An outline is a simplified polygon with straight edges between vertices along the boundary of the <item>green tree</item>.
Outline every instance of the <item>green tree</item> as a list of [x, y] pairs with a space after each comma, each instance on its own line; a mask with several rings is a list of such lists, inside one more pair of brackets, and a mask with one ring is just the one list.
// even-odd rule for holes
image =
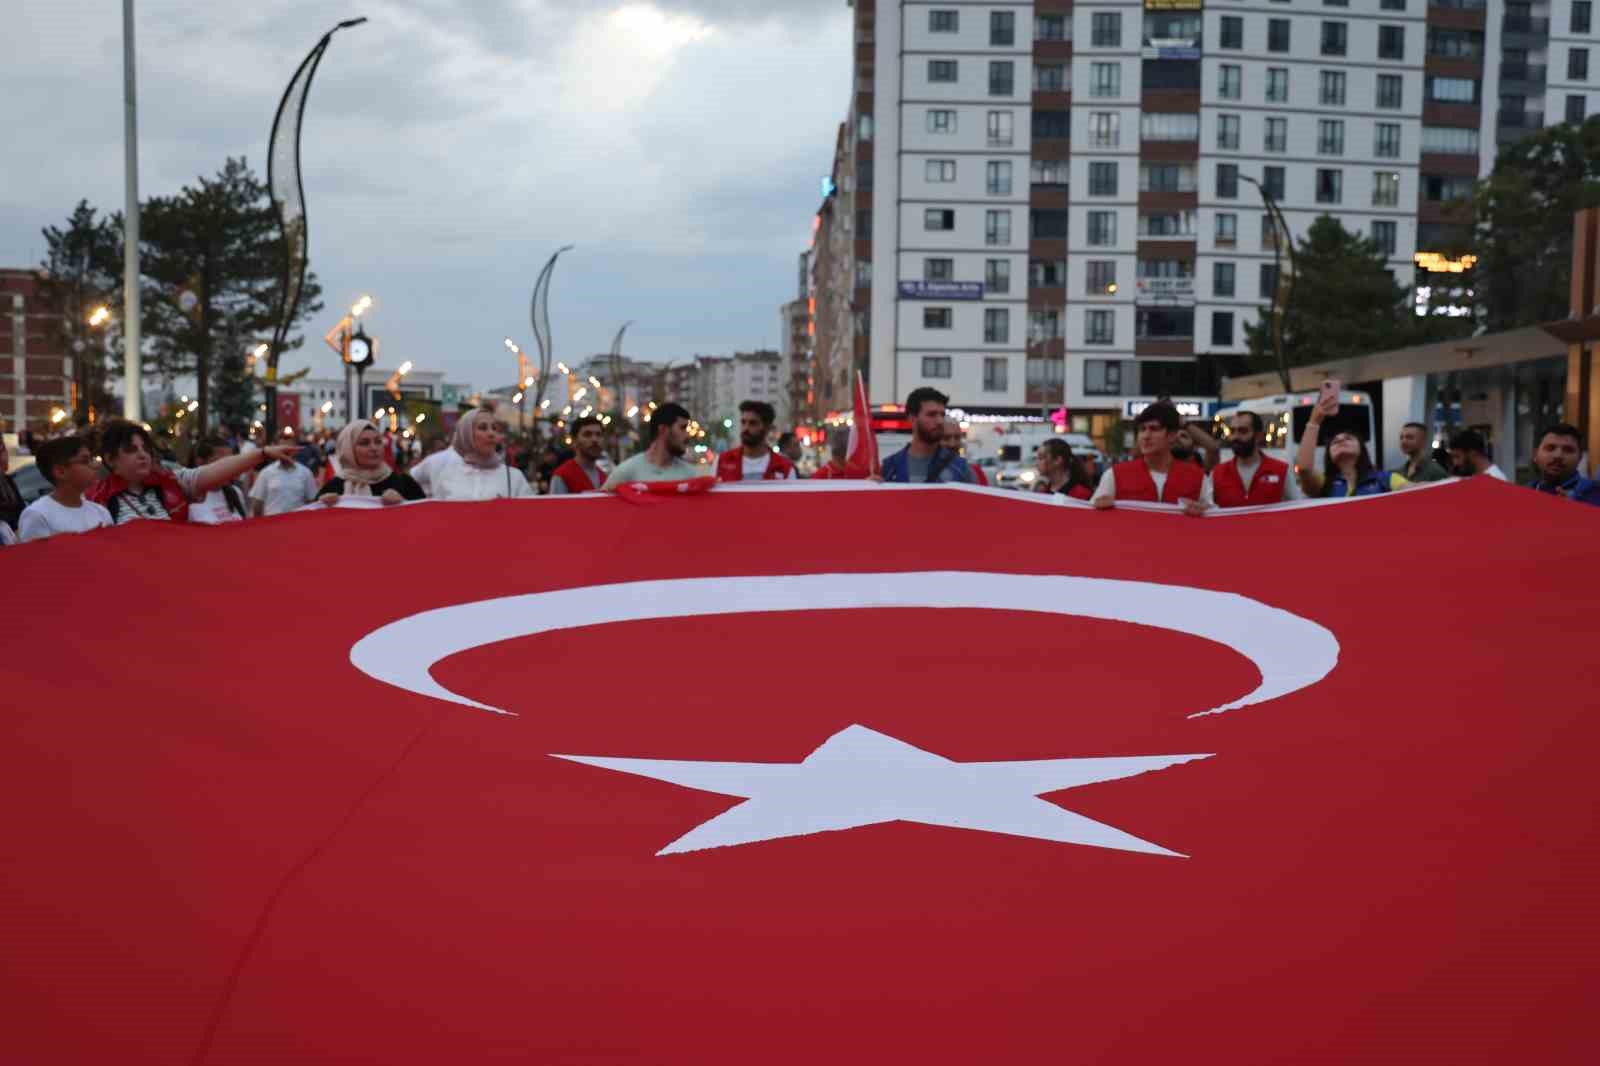
[[[1346, 230], [1338, 220], [1325, 214], [1314, 221], [1295, 248], [1295, 280], [1283, 331], [1284, 354], [1289, 367], [1305, 366], [1380, 352], [1466, 332], [1471, 326], [1470, 320], [1416, 316], [1410, 291], [1396, 282], [1389, 270], [1387, 256], [1372, 240]], [[1269, 314], [1264, 306], [1260, 320], [1244, 325], [1252, 369], [1259, 372], [1278, 370]]]
[[1566, 318], [1569, 312], [1573, 216], [1578, 210], [1600, 205], [1600, 115], [1579, 125], [1563, 124], [1547, 127], [1502, 151], [1489, 178], [1479, 183], [1471, 206], [1475, 223], [1471, 249], [1478, 257], [1472, 279], [1484, 325], [1492, 332]]
[[[60, 314], [64, 346], [73, 361], [74, 420], [86, 421], [91, 411], [106, 412], [114, 404], [107, 387], [109, 367], [113, 360], [120, 364], [120, 339], [118, 332], [123, 249], [120, 218], [102, 217], [85, 201], [79, 201], [63, 228], [51, 226], [42, 229], [47, 251], [37, 273], [41, 297], [46, 306]], [[107, 307], [105, 318], [91, 325], [90, 319], [97, 307]]]
[[[209, 426], [214, 412], [231, 421], [247, 421], [255, 406], [255, 382], [247, 370], [249, 349], [272, 335], [281, 285], [281, 233], [266, 187], [243, 159], [229, 158], [214, 178], [203, 177], [174, 196], [152, 198], [141, 210], [141, 268], [144, 284], [144, 328], [150, 342], [152, 370], [168, 377], [193, 373], [198, 380], [196, 425]], [[309, 273], [295, 321], [300, 322], [321, 310], [319, 284]], [[285, 349], [299, 348], [304, 338], [295, 334], [286, 341]]]

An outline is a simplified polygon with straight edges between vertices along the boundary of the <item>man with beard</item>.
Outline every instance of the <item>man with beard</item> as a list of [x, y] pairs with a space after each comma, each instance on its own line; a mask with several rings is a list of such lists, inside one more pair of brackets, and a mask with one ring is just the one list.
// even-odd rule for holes
[[1409, 481], [1414, 483], [1444, 480], [1450, 476], [1447, 470], [1435, 461], [1429, 449], [1427, 426], [1416, 422], [1408, 422], [1402, 428], [1399, 439], [1400, 450], [1406, 457], [1406, 464], [1398, 472]]
[[1580, 475], [1578, 469], [1582, 453], [1582, 439], [1577, 427], [1566, 423], [1558, 423], [1541, 430], [1532, 463], [1541, 477], [1530, 486], [1540, 492], [1595, 506], [1600, 506], [1600, 482]]
[[761, 401], [748, 400], [739, 404], [741, 446], [724, 452], [718, 457], [716, 475], [719, 481], [728, 482], [748, 480], [788, 480], [796, 478], [794, 465], [789, 459], [770, 448], [766, 441], [776, 414], [772, 405]]
[[1453, 472], [1460, 477], [1469, 477], [1484, 474], [1501, 481], [1509, 481], [1507, 475], [1489, 458], [1487, 440], [1478, 430], [1466, 429], [1457, 433], [1451, 438], [1449, 450]]
[[1263, 454], [1260, 446], [1264, 427], [1260, 416], [1255, 412], [1239, 411], [1232, 416], [1229, 424], [1230, 432], [1226, 442], [1235, 457], [1217, 465], [1211, 473], [1215, 502], [1220, 507], [1236, 507], [1272, 504], [1301, 497], [1296, 481], [1290, 477], [1288, 464]]
[[645, 450], [621, 462], [606, 480], [603, 487], [607, 491], [615, 491], [621, 486], [638, 482], [667, 482], [691, 480], [701, 476], [701, 468], [683, 458], [688, 449], [690, 416], [687, 409], [676, 403], [665, 403], [656, 408], [650, 419], [653, 435], [651, 442]]
[[1175, 459], [1172, 448], [1180, 426], [1179, 414], [1170, 403], [1156, 402], [1145, 407], [1134, 419], [1139, 457], [1115, 465], [1104, 474], [1090, 501], [1098, 510], [1113, 508], [1117, 500], [1171, 503], [1181, 504], [1186, 514], [1198, 515], [1214, 506], [1211, 477], [1196, 462]]
[[920, 387], [912, 391], [906, 400], [906, 414], [912, 429], [912, 440], [907, 446], [883, 460], [881, 479], [885, 482], [918, 483], [962, 482], [972, 484], [975, 478], [970, 467], [960, 455], [943, 446], [948, 396], [930, 387]]
[[603, 426], [599, 418], [587, 415], [572, 422], [572, 435], [575, 451], [574, 457], [555, 467], [549, 479], [550, 495], [596, 491], [605, 482], [606, 472], [601, 468], [600, 461], [604, 454]]

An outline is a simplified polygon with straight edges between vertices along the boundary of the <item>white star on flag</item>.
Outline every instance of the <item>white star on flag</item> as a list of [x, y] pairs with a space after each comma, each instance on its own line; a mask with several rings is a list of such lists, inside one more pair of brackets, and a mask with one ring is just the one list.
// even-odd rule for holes
[[1044, 793], [1135, 776], [1212, 756], [1208, 754], [1055, 759], [1001, 762], [955, 762], [856, 723], [833, 735], [800, 763], [715, 762], [562, 755], [554, 757], [746, 800], [691, 830], [656, 853], [664, 855], [903, 821], [1175, 857], [1185, 856], [1038, 798]]

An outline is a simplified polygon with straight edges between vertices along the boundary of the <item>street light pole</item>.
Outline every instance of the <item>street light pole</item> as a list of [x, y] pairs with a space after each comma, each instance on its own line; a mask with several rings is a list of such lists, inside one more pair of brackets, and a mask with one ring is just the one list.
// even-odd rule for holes
[[133, 421], [142, 421], [141, 310], [139, 241], [140, 237], [140, 211], [138, 197], [138, 172], [134, 0], [123, 0], [123, 30], [125, 146], [124, 279], [124, 302], [123, 331], [125, 343], [125, 377], [124, 416]]
[[[1278, 370], [1285, 393], [1291, 392], [1291, 377], [1283, 344], [1283, 329], [1292, 297], [1296, 270], [1292, 237], [1282, 212], [1262, 183], [1241, 173], [1238, 178], [1257, 188], [1274, 226], [1274, 260], [1275, 280], [1270, 311], [1272, 316], [1270, 328]], [[1289, 260], [1289, 270], [1286, 276], [1282, 270], [1282, 258], [1286, 249]]]

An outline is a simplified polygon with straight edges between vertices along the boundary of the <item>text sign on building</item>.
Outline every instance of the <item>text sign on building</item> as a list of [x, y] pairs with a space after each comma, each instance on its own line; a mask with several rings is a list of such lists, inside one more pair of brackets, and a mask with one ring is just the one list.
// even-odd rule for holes
[[1144, 0], [1144, 9], [1149, 10], [1200, 10], [1202, 6], [1202, 0]]
[[1145, 277], [1137, 279], [1136, 284], [1138, 295], [1162, 299], [1171, 299], [1192, 300], [1194, 296], [1193, 277]]
[[899, 282], [899, 296], [908, 299], [948, 300], [982, 300], [984, 289], [983, 283], [969, 282], [913, 280]]
[[[1181, 417], [1188, 419], [1200, 418], [1204, 416], [1206, 404], [1200, 401], [1177, 400], [1170, 403]], [[1153, 401], [1146, 399], [1124, 401], [1124, 417], [1129, 420], [1136, 417]]]

